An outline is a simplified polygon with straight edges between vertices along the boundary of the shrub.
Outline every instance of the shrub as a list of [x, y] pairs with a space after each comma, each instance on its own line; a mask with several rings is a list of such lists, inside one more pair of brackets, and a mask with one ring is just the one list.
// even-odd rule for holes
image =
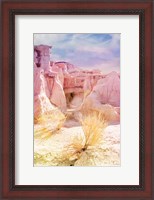
[[43, 113], [37, 120], [37, 125], [35, 125], [34, 130], [34, 134], [35, 138], [44, 138], [49, 136], [53, 133], [59, 130], [60, 130], [64, 123], [66, 119], [65, 115], [60, 111], [56, 109], [57, 110], [53, 110], [49, 112]]
[[67, 160], [67, 159], [74, 165], [76, 161], [78, 161], [88, 150], [93, 149], [93, 151], [97, 150], [99, 148], [99, 144], [103, 141], [103, 130], [106, 128], [107, 124], [103, 117], [102, 113], [99, 111], [94, 111], [92, 112], [90, 111], [83, 114], [80, 120], [82, 126], [83, 132], [83, 134], [75, 135], [73, 139], [63, 150], [64, 152], [68, 152], [62, 155], [66, 158], [64, 159]]
[[88, 112], [83, 114], [83, 116], [81, 122], [85, 137], [85, 142], [84, 149], [86, 149], [90, 146], [94, 146], [99, 144], [101, 142], [102, 138], [102, 133], [105, 128], [107, 125], [106, 121], [105, 121], [101, 112], [97, 111], [90, 112], [90, 111]]

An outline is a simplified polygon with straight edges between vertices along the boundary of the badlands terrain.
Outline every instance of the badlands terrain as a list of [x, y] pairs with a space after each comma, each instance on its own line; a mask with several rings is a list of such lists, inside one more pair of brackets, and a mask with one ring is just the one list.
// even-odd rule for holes
[[34, 166], [115, 166], [120, 165], [120, 74], [113, 71], [107, 74], [106, 74], [99, 70], [85, 70], [64, 61], [57, 62], [51, 61], [52, 55], [50, 55], [50, 51], [51, 47], [46, 45], [39, 45], [34, 47]]

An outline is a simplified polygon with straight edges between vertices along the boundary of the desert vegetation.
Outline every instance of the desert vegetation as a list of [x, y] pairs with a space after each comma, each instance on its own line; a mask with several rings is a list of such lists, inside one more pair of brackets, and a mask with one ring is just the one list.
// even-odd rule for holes
[[[69, 128], [68, 134], [66, 128], [62, 127], [64, 121], [68, 119], [66, 117], [62, 118], [62, 122], [58, 124], [54, 131], [48, 126], [44, 128], [35, 128], [35, 145], [37, 146], [38, 144], [43, 146], [46, 145], [46, 148], [50, 147], [47, 154], [45, 149], [39, 152], [35, 151], [34, 158], [34, 165], [37, 166], [75, 166], [80, 166], [97, 165], [99, 160], [99, 165], [101, 165], [101, 161], [108, 163], [106, 164], [113, 164], [110, 159], [110, 163], [107, 161], [110, 156], [109, 153], [109, 149], [104, 148], [101, 146], [105, 143], [104, 136], [104, 131], [107, 126], [107, 121], [103, 117], [102, 113], [99, 111], [92, 111], [94, 112], [89, 112], [82, 114], [79, 121], [80, 125], [79, 127]], [[51, 118], [46, 116], [40, 119], [40, 123], [44, 123], [46, 121], [46, 117], [51, 122], [48, 124], [52, 124], [54, 120], [58, 118], [54, 114]], [[117, 162], [114, 164], [118, 164], [119, 160], [118, 159], [118, 155], [114, 152], [111, 153], [117, 158]]]
[[84, 150], [88, 149], [88, 147], [95, 146], [99, 145], [99, 144], [102, 140], [102, 134], [104, 129], [107, 125], [107, 121], [103, 117], [101, 112], [99, 111], [94, 111], [92, 112], [88, 112], [83, 114], [82, 116], [81, 123], [85, 138], [85, 141]]
[[50, 112], [51, 113], [46, 113], [42, 115], [39, 117], [38, 117], [37, 121], [37, 125], [35, 125], [34, 130], [34, 137], [37, 138], [46, 138], [46, 137], [51, 135], [55, 132], [59, 131], [63, 125], [66, 119], [65, 115], [60, 112], [61, 111], [55, 110], [57, 111], [52, 113]]

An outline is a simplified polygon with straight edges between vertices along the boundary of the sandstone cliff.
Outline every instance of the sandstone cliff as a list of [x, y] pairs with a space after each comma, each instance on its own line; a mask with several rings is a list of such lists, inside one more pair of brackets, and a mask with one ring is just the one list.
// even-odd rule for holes
[[50, 104], [55, 106], [64, 113], [70, 109], [75, 112], [75, 111], [79, 111], [83, 108], [89, 109], [87, 108], [100, 109], [106, 112], [109, 110], [110, 116], [108, 120], [115, 121], [119, 121], [120, 117], [120, 80], [120, 75], [116, 72], [112, 72], [106, 75], [102, 72], [98, 70], [84, 70], [76, 67], [69, 63], [61, 61], [62, 62], [56, 62], [50, 61], [50, 52], [51, 46], [40, 45], [34, 47], [34, 102], [34, 114], [37, 119], [41, 112], [41, 107], [40, 96], [43, 91], [50, 103]]

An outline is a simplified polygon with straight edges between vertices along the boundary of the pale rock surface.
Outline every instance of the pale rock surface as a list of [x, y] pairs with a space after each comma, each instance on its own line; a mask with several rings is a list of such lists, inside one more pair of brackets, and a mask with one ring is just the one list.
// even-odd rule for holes
[[45, 139], [35, 139], [34, 144], [35, 162], [35, 166], [52, 166], [61, 165], [68, 166], [74, 163], [75, 166], [105, 166], [120, 165], [120, 125], [112, 125], [107, 127], [102, 135], [102, 143], [98, 146], [91, 147], [84, 152], [79, 155], [76, 151], [83, 148], [85, 140], [83, 131], [81, 126], [70, 128], [63, 128], [58, 132]]
[[[35, 84], [34, 91], [34, 118], [38, 118], [41, 114], [43, 112], [42, 107], [42, 96], [48, 100], [48, 98], [50, 95], [50, 93], [48, 89], [46, 80], [44, 76], [44, 70], [43, 70], [40, 68], [36, 68], [35, 64], [34, 66], [35, 67], [34, 74], [34, 86]], [[50, 101], [49, 103], [48, 101], [48, 107], [47, 109], [49, 110], [51, 105]]]
[[74, 95], [71, 101], [69, 106], [71, 107], [69, 108], [77, 108], [81, 106], [84, 100], [84, 93], [78, 93]]
[[113, 123], [114, 122], [118, 122], [119, 124], [120, 118], [120, 82], [119, 75], [115, 72], [111, 72], [113, 73], [108, 74], [105, 78], [98, 80], [92, 91], [86, 98], [83, 104], [82, 110], [83, 109], [87, 109], [98, 110], [102, 111], [109, 122]]
[[118, 73], [114, 72], [109, 73], [104, 79], [100, 79], [97, 83], [93, 90], [93, 91], [97, 96], [97, 97], [102, 104], [109, 104], [115, 107], [119, 107], [120, 105], [120, 79]]
[[[66, 110], [66, 99], [65, 94], [63, 89], [64, 79], [64, 75], [62, 69], [58, 67], [55, 65], [54, 65], [50, 68], [50, 72], [49, 73], [53, 78], [52, 77], [53, 81], [52, 88], [50, 88], [50, 101], [59, 108], [63, 111], [65, 112]], [[48, 80], [50, 77], [49, 75]]]

